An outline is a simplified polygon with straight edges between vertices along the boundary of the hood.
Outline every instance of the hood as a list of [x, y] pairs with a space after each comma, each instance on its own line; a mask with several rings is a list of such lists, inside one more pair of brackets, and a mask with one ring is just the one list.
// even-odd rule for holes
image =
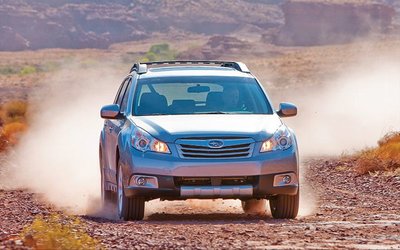
[[130, 120], [139, 127], [145, 130], [156, 138], [165, 142], [173, 142], [177, 139], [191, 137], [209, 137], [232, 136], [248, 137], [252, 138], [256, 141], [264, 141], [272, 136], [282, 123], [278, 115], [274, 114], [268, 115], [252, 115], [210, 114], [202, 114], [200, 115], [171, 115], [149, 116], [131, 116]]

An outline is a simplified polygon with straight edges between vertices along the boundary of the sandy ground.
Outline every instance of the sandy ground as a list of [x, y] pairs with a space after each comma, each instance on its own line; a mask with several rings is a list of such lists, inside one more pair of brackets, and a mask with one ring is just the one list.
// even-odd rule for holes
[[[258, 216], [243, 214], [237, 202], [232, 201], [200, 202], [194, 201], [186, 202], [154, 202], [150, 204], [149, 212], [145, 220], [140, 222], [127, 222], [90, 216], [81, 216], [85, 230], [92, 236], [100, 241], [105, 248], [123, 249], [144, 248], [220, 249], [250, 249], [254, 248], [269, 249], [378, 249], [400, 249], [400, 177], [380, 176], [357, 176], [351, 169], [352, 162], [334, 160], [314, 159], [306, 163], [305, 181], [311, 186], [301, 195], [318, 197], [315, 210], [306, 216], [300, 216], [294, 220], [275, 220], [268, 213]], [[58, 212], [40, 201], [40, 196], [19, 190], [1, 190], [0, 195], [0, 248], [20, 248], [23, 241], [16, 240], [24, 225], [29, 224], [35, 216]], [[313, 204], [302, 204], [303, 209]]]

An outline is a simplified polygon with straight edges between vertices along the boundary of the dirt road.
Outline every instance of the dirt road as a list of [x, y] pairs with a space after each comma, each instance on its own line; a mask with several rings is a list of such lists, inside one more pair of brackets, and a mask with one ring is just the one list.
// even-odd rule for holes
[[[160, 248], [207, 249], [211, 248], [224, 249], [236, 248], [247, 249], [251, 248], [274, 249], [330, 249], [334, 248], [367, 249], [400, 249], [400, 177], [370, 176], [357, 176], [351, 169], [351, 162], [331, 160], [312, 160], [305, 164], [307, 171], [305, 175], [306, 182], [310, 185], [309, 191], [305, 190], [303, 195], [309, 195], [310, 190], [319, 196], [315, 211], [309, 215], [300, 217], [295, 220], [275, 220], [268, 214], [261, 216], [249, 216], [242, 213], [239, 208], [228, 201], [221, 206], [207, 207], [203, 205], [192, 204], [188, 207], [180, 203], [162, 202], [158, 203], [158, 213], [149, 214], [143, 222], [126, 222], [87, 216], [81, 216], [87, 232], [102, 243], [107, 248]], [[38, 214], [46, 214], [54, 212], [52, 208], [40, 202], [37, 196], [23, 191], [4, 191], [0, 192], [0, 248], [14, 246], [24, 243], [15, 239], [25, 224], [29, 223]], [[223, 211], [227, 208], [229, 213]]]

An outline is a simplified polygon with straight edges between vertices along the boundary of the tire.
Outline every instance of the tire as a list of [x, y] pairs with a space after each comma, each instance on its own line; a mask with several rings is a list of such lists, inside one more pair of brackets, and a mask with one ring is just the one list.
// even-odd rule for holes
[[270, 207], [273, 218], [278, 219], [293, 219], [297, 217], [299, 206], [299, 190], [296, 195], [278, 195], [274, 197], [269, 200]]
[[251, 200], [246, 200], [241, 202], [243, 211], [247, 214], [256, 215], [261, 215], [265, 214], [266, 210], [266, 200], [264, 199], [249, 199]]
[[145, 205], [145, 201], [144, 198], [140, 197], [126, 197], [124, 191], [122, 179], [123, 176], [121, 168], [119, 163], [117, 179], [117, 209], [119, 218], [125, 220], [125, 221], [134, 220], [142, 220], [144, 216]]

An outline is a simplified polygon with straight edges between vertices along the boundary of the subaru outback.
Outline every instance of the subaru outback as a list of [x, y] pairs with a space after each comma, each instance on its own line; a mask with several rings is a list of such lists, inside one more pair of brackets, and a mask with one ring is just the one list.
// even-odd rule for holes
[[164, 61], [158, 62], [135, 63], [119, 88], [113, 104], [102, 107], [100, 116], [105, 119], [100, 138], [100, 158], [102, 201], [115, 203], [119, 218], [126, 220], [141, 220], [144, 216], [146, 202], [153, 199], [170, 200], [201, 199], [241, 199], [244, 213], [261, 204], [264, 210], [268, 199], [273, 218], [295, 218], [298, 212], [299, 202], [299, 183], [298, 152], [296, 138], [294, 132], [282, 122], [281, 118], [297, 115], [297, 107], [290, 103], [280, 103], [279, 110], [274, 110], [266, 91], [243, 63], [222, 61]]

